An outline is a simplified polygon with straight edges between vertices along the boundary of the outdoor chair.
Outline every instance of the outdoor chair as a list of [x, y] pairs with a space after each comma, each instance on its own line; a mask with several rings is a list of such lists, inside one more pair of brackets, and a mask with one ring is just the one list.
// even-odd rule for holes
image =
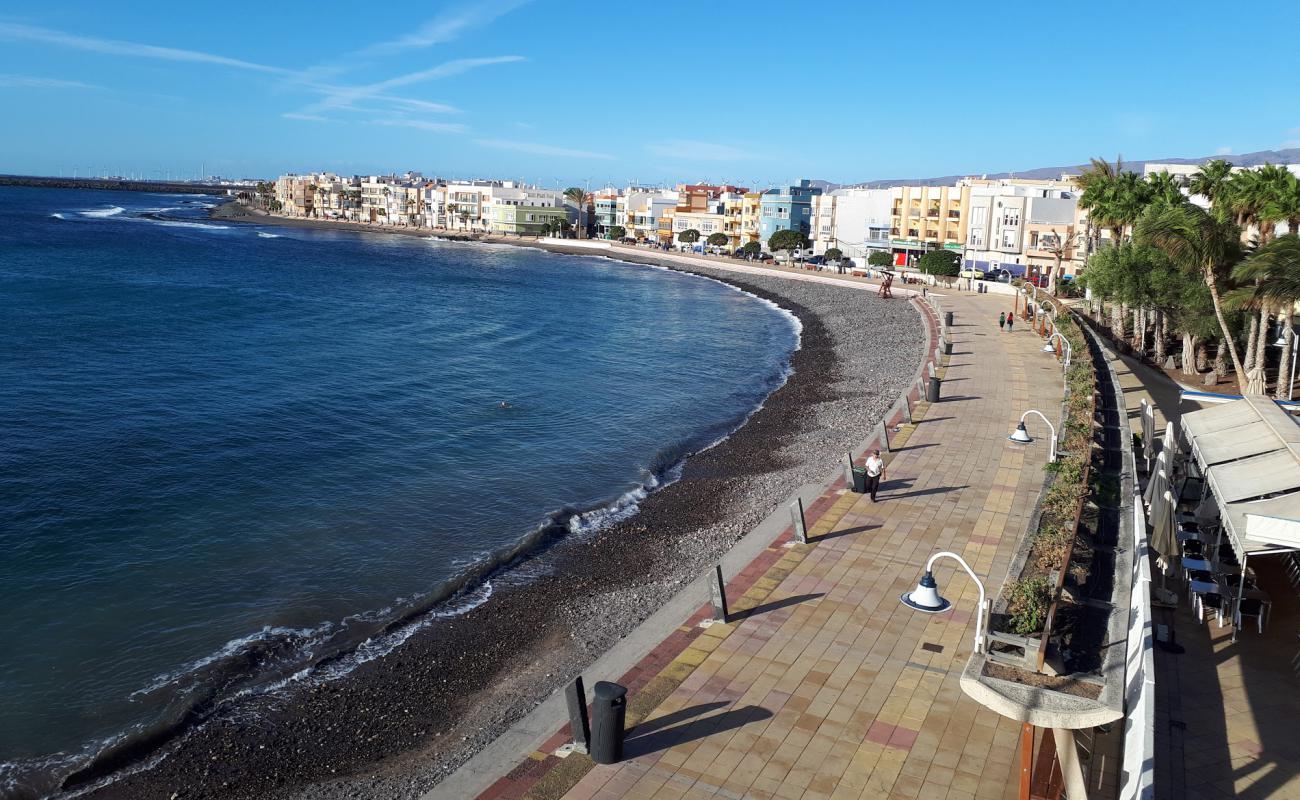
[[1198, 558], [1204, 558], [1204, 545], [1201, 541], [1194, 539], [1186, 539], [1181, 542], [1182, 550], [1182, 555]]
[[1251, 598], [1246, 598], [1241, 600], [1235, 623], [1239, 630], [1242, 626], [1242, 622], [1243, 618], [1252, 617], [1256, 620], [1258, 632], [1262, 634], [1264, 626], [1264, 604], [1260, 600]]
[[1214, 611], [1218, 627], [1222, 628], [1227, 615], [1224, 598], [1220, 593], [1199, 593], [1195, 595], [1195, 606], [1197, 614], [1198, 622], [1204, 622], [1206, 608]]

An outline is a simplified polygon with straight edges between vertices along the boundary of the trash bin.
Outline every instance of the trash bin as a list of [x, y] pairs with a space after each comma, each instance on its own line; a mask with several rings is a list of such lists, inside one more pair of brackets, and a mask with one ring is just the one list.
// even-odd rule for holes
[[853, 491], [857, 493], [866, 493], [867, 489], [866, 484], [867, 473], [865, 467], [854, 467], [852, 471], [853, 479]]
[[625, 719], [626, 715], [626, 687], [608, 681], [598, 681], [594, 687], [590, 756], [596, 764], [614, 764], [622, 761]]
[[927, 387], [926, 394], [926, 400], [931, 403], [939, 402], [940, 397], [940, 392], [941, 382], [939, 378], [935, 377], [930, 377]]

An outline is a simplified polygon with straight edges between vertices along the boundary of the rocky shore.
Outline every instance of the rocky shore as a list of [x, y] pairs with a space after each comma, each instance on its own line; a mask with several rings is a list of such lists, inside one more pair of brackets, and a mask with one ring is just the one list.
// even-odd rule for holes
[[[686, 270], [730, 283], [792, 311], [803, 322], [802, 347], [791, 356], [792, 376], [741, 429], [722, 443], [689, 459], [680, 480], [644, 499], [639, 513], [595, 534], [561, 540], [523, 565], [532, 577], [527, 581], [498, 580], [490, 600], [460, 616], [431, 622], [386, 656], [360, 665], [344, 678], [254, 699], [224, 712], [168, 749], [167, 757], [83, 795], [95, 798], [302, 798], [416, 798], [612, 645], [706, 568], [798, 486], [824, 478], [844, 452], [860, 441], [909, 382], [922, 356], [924, 336], [919, 318], [905, 300], [880, 300], [871, 292], [763, 275], [742, 276], [701, 266]], [[301, 221], [308, 227], [360, 228], [356, 225]], [[261, 216], [246, 221], [276, 225], [281, 219]], [[213, 215], [240, 219], [226, 206]], [[649, 253], [634, 260], [658, 264]]]

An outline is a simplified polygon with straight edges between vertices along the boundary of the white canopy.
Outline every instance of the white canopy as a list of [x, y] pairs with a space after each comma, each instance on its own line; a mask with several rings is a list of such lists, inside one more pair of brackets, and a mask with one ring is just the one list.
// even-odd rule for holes
[[1190, 413], [1182, 417], [1183, 431], [1190, 445], [1190, 451], [1203, 470], [1234, 548], [1241, 555], [1300, 549], [1300, 424], [1272, 401], [1262, 396], [1248, 396], [1239, 400]]
[[1183, 432], [1191, 445], [1191, 452], [1203, 470], [1213, 465], [1289, 448], [1300, 448], [1300, 425], [1273, 402], [1262, 396], [1247, 396], [1239, 400], [1190, 413], [1182, 417]]

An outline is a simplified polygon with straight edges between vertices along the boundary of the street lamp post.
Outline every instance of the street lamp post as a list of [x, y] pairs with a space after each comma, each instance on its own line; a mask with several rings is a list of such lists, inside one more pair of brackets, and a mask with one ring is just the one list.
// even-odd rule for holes
[[1063, 368], [1068, 369], [1071, 359], [1071, 345], [1059, 331], [1054, 331], [1047, 339], [1042, 352], [1050, 352], [1055, 353], [1055, 349], [1052, 343], [1054, 339], [1059, 339], [1064, 349], [1064, 353]]
[[1054, 426], [1041, 412], [1035, 409], [1031, 409], [1023, 413], [1016, 430], [1007, 438], [1011, 441], [1023, 444], [1031, 443], [1035, 440], [1028, 435], [1024, 420], [1031, 414], [1037, 414], [1047, 425], [1051, 433], [1049, 441], [1049, 463], [1056, 461], [1057, 436]]
[[979, 604], [976, 622], [975, 643], [975, 651], [982, 654], [986, 651], [984, 632], [985, 620], [988, 610], [985, 588], [979, 577], [959, 555], [946, 551], [933, 554], [927, 561], [924, 574], [915, 589], [902, 595], [899, 600], [908, 608], [925, 613], [942, 613], [951, 607], [951, 602], [939, 594], [938, 586], [933, 575], [933, 566], [940, 558], [948, 558], [956, 561], [975, 582], [979, 590]]

